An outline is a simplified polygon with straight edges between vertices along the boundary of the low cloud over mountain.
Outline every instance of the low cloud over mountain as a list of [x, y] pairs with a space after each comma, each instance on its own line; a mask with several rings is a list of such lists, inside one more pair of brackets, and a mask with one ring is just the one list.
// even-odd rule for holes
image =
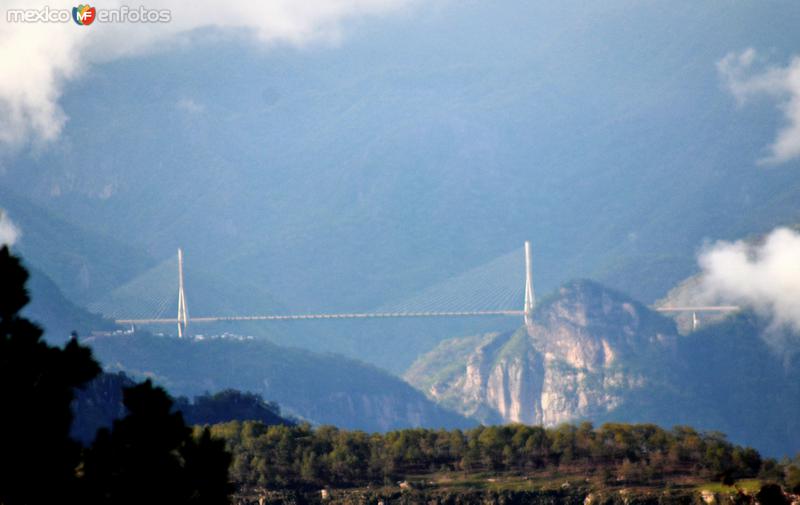
[[743, 241], [729, 242], [721, 241], [707, 248], [700, 256], [699, 263], [703, 271], [700, 286], [702, 295], [707, 301], [737, 304], [753, 309], [763, 316], [772, 319], [774, 327], [786, 326], [800, 332], [800, 252], [800, 234], [787, 228], [778, 228], [765, 237], [762, 242], [755, 244]]

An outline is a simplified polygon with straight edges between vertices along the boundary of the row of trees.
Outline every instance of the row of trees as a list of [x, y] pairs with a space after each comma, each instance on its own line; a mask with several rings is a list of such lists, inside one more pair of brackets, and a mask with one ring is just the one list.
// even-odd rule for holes
[[341, 430], [326, 426], [315, 429], [306, 424], [297, 426], [268, 426], [252, 422], [231, 422], [211, 427], [212, 436], [224, 439], [233, 456], [232, 477], [241, 484], [271, 488], [367, 485], [391, 482], [409, 475], [441, 470], [458, 471], [534, 472], [541, 469], [557, 467], [602, 475], [609, 481], [654, 482], [675, 474], [697, 472], [710, 479], [729, 479], [756, 476], [761, 469], [763, 461], [756, 450], [733, 445], [719, 433], [700, 433], [688, 427], [678, 427], [668, 431], [651, 424], [606, 424], [596, 429], [588, 422], [577, 426], [567, 424], [549, 429], [536, 426], [515, 425], [480, 427], [465, 431], [410, 429], [380, 434]]

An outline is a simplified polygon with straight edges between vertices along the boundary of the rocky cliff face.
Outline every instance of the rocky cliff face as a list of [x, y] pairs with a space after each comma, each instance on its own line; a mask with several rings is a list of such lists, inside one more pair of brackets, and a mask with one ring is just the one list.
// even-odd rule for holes
[[484, 422], [516, 422], [551, 425], [582, 418], [599, 418], [621, 407], [632, 397], [660, 380], [670, 356], [676, 352], [676, 330], [673, 322], [626, 297], [589, 281], [578, 281], [561, 288], [557, 297], [538, 306], [532, 326], [510, 333], [499, 333], [447, 341], [417, 361], [407, 372], [405, 379], [439, 402]]

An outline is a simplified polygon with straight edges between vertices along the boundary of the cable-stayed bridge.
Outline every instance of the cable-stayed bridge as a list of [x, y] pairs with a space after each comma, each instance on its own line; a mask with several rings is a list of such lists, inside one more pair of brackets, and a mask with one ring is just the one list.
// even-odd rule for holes
[[517, 250], [484, 265], [436, 285], [411, 298], [367, 312], [237, 315], [189, 316], [186, 294], [183, 279], [183, 252], [178, 250], [178, 308], [176, 317], [160, 317], [168, 301], [161, 300], [156, 317], [116, 318], [114, 322], [123, 325], [177, 324], [178, 336], [185, 336], [188, 324], [203, 323], [260, 321], [281, 321], [408, 318], [497, 317], [522, 317], [529, 322], [535, 305], [531, 263], [532, 259], [530, 243], [526, 242], [524, 249], [525, 269], [526, 275], [524, 283], [518, 282], [520, 289], [508, 288], [515, 270], [519, 276], [519, 265], [523, 256]]
[[[516, 250], [459, 275], [434, 285], [407, 299], [379, 307], [372, 311], [335, 313], [318, 313], [192, 316], [190, 319], [184, 283], [183, 252], [178, 250], [178, 272], [177, 317], [162, 317], [174, 295], [160, 300], [154, 315], [149, 317], [114, 318], [116, 323], [122, 325], [143, 325], [176, 324], [179, 337], [186, 336], [189, 324], [203, 323], [261, 321], [287, 321], [404, 318], [506, 317], [521, 317], [526, 325], [531, 326], [536, 302], [533, 281], [531, 242], [525, 242], [523, 250]], [[697, 312], [728, 312], [738, 310], [736, 306], [704, 306], [700, 307], [662, 307], [654, 309], [663, 312], [693, 312], [693, 325], [697, 327]], [[524, 283], [520, 278], [524, 259]]]

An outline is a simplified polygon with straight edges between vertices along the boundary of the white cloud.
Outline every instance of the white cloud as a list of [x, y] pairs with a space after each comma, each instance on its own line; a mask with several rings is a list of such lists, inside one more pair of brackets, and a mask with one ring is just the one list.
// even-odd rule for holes
[[5, 245], [12, 246], [20, 236], [20, 229], [8, 218], [7, 214], [0, 209], [0, 247]]
[[718, 242], [701, 253], [698, 261], [702, 269], [700, 289], [704, 301], [734, 304], [750, 308], [771, 319], [775, 328], [786, 327], [800, 333], [800, 234], [787, 228], [778, 228], [770, 233], [761, 244], [753, 244], [742, 241], [732, 242]]
[[717, 63], [718, 70], [728, 88], [740, 105], [757, 96], [768, 96], [776, 100], [787, 121], [787, 125], [778, 132], [777, 137], [769, 148], [770, 154], [761, 160], [762, 163], [782, 163], [800, 157], [800, 56], [796, 56], [785, 66], [768, 66], [764, 68], [757, 68], [758, 56], [755, 50], [751, 48], [739, 53], [729, 53]]
[[[45, 141], [57, 138], [68, 119], [58, 104], [65, 83], [79, 78], [91, 65], [146, 51], [156, 51], [183, 34], [199, 28], [210, 27], [244, 30], [262, 44], [286, 43], [300, 45], [316, 41], [335, 41], [340, 37], [342, 22], [355, 17], [388, 13], [409, 4], [412, 0], [234, 0], [227, 2], [208, 0], [150, 0], [142, 4], [149, 9], [170, 9], [171, 23], [97, 23], [82, 27], [70, 21], [66, 23], [15, 23], [6, 21], [6, 12], [10, 9], [40, 9], [47, 5], [52, 9], [71, 9], [77, 3], [60, 0], [50, 0], [41, 5], [25, 0], [2, 0], [3, 12], [0, 21], [0, 138], [0, 144], [17, 145], [30, 140]], [[112, 9], [126, 4], [138, 9], [139, 3], [128, 4], [123, 0], [110, 0], [97, 7]]]

